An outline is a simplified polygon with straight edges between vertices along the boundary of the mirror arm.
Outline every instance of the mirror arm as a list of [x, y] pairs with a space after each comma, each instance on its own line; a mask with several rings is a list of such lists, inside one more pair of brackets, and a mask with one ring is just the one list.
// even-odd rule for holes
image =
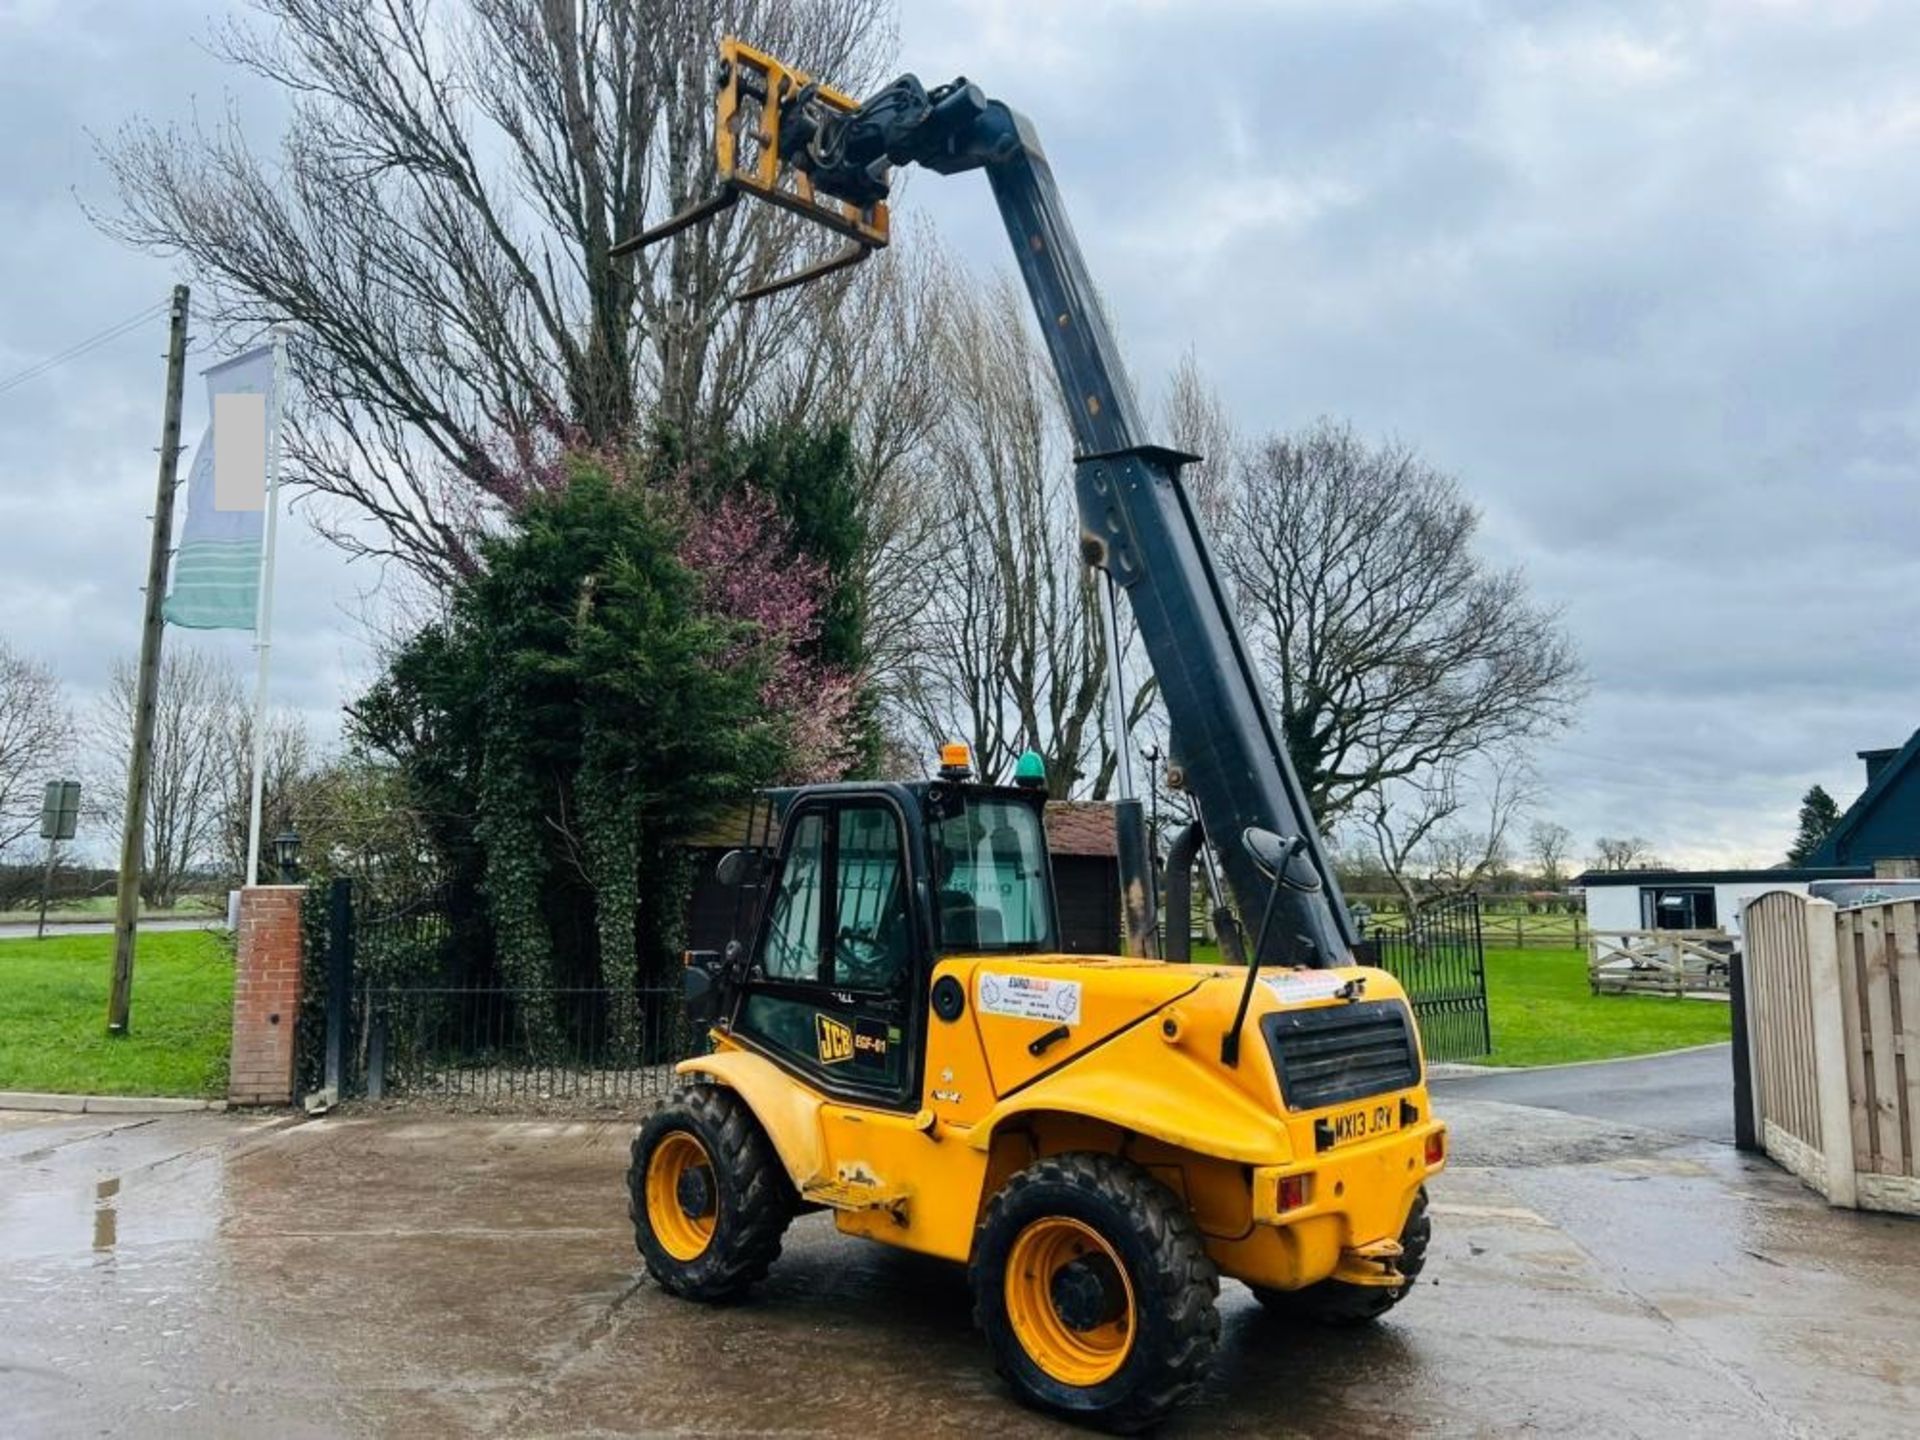
[[1270, 889], [1255, 945], [1246, 965], [1246, 976], [1233, 1022], [1222, 1038], [1220, 1057], [1223, 1065], [1237, 1068], [1241, 1034], [1259, 969], [1259, 958], [1264, 947], [1276, 907], [1281, 886], [1277, 876]]
[[1260, 958], [1264, 951], [1281, 889], [1286, 883], [1286, 869], [1295, 855], [1305, 848], [1304, 837], [1294, 836], [1288, 841], [1273, 875], [1267, 902], [1252, 951], [1247, 960], [1246, 978], [1232, 1025], [1223, 1036], [1220, 1056], [1222, 1064], [1229, 1067], [1237, 1067], [1241, 1034], [1258, 974]]

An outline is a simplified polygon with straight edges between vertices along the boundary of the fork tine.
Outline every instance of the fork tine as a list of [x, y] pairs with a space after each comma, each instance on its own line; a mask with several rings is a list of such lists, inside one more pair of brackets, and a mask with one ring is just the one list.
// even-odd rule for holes
[[741, 192], [730, 183], [726, 187], [711, 197], [628, 239], [616, 243], [609, 252], [616, 258], [636, 252], [715, 216], [732, 207], [739, 198]]
[[737, 303], [747, 303], [809, 283], [862, 262], [871, 255], [875, 247], [857, 243], [814, 265], [737, 293], [734, 298]]

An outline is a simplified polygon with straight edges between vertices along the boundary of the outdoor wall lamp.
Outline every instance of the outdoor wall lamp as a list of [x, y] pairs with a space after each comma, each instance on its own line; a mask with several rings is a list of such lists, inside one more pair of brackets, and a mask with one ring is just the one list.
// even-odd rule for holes
[[290, 826], [273, 839], [280, 884], [293, 884], [299, 881], [299, 854], [301, 838], [296, 830]]

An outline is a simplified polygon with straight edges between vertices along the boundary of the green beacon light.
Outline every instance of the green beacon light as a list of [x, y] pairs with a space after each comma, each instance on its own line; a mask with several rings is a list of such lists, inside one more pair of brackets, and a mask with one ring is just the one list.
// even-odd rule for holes
[[1047, 783], [1044, 761], [1037, 751], [1029, 749], [1022, 753], [1015, 767], [1014, 778], [1016, 785], [1025, 788], [1044, 788]]

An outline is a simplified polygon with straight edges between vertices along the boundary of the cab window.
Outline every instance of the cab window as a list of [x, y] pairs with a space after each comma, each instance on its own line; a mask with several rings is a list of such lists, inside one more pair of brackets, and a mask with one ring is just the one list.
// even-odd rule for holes
[[810, 812], [797, 821], [795, 838], [782, 866], [769, 923], [763, 969], [770, 978], [797, 981], [813, 981], [820, 978], [822, 901], [822, 881], [825, 853], [825, 816]]
[[975, 953], [1048, 951], [1056, 948], [1049, 861], [1041, 819], [1036, 806], [1015, 800], [964, 795], [932, 827], [934, 876], [941, 948]]
[[883, 805], [842, 808], [838, 816], [835, 891], [836, 924], [833, 949], [834, 983], [852, 989], [891, 991], [904, 984], [911, 961], [911, 933], [901, 839], [895, 815]]

